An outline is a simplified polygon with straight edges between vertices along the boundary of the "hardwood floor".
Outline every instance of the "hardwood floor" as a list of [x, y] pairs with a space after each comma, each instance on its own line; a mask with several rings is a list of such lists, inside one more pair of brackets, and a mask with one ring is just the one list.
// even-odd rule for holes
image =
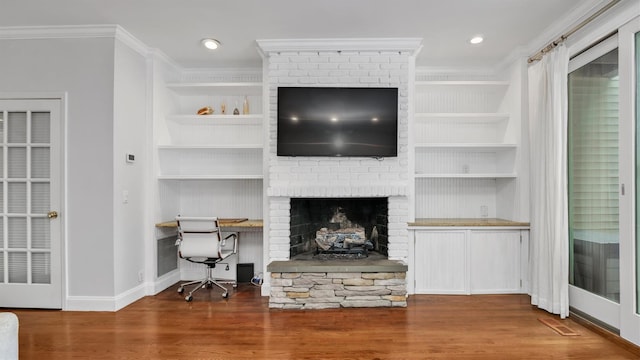
[[237, 290], [231, 292], [228, 300], [221, 299], [219, 290], [200, 290], [194, 296], [194, 302], [186, 303], [173, 286], [154, 297], [146, 297], [117, 312], [83, 312], [5, 309], [15, 312], [20, 320], [20, 359], [64, 359], [75, 358], [98, 359], [410, 359], [640, 359], [638, 349], [622, 347], [572, 320], [564, 320], [563, 324], [578, 332], [580, 336], [561, 336], [540, 322], [538, 318], [555, 317], [530, 305], [528, 295], [445, 296], [423, 295], [409, 296], [407, 308], [374, 308], [301, 311], [267, 309], [268, 298], [259, 296], [259, 289], [249, 284], [241, 284]]

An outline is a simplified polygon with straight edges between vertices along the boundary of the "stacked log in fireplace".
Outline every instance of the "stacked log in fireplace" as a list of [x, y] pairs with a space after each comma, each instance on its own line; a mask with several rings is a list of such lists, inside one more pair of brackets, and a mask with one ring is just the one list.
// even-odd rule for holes
[[[367, 239], [364, 227], [353, 223], [349, 220], [341, 207], [336, 207], [329, 223], [330, 227], [323, 227], [317, 231], [315, 240], [317, 247], [316, 257], [321, 258], [338, 258], [342, 257], [349, 258], [356, 258], [367, 257], [369, 251], [374, 249], [375, 246], [372, 239]], [[374, 227], [372, 234], [372, 238], [377, 232]]]

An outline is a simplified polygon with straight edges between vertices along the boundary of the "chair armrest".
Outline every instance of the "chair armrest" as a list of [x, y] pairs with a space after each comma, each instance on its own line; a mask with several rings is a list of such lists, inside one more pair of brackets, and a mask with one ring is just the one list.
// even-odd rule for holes
[[233, 243], [234, 241], [233, 248], [233, 253], [235, 254], [237, 253], [238, 239], [238, 234], [236, 233], [232, 233], [224, 238], [224, 242], [225, 241], [230, 238], [233, 238]]

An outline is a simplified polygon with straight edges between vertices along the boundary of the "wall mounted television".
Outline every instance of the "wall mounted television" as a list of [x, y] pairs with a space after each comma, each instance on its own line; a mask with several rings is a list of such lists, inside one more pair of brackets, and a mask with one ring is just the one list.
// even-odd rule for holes
[[279, 87], [277, 94], [277, 156], [357, 157], [371, 157], [380, 158], [397, 156], [398, 136], [398, 88], [378, 88], [368, 87], [364, 88], [346, 87]]

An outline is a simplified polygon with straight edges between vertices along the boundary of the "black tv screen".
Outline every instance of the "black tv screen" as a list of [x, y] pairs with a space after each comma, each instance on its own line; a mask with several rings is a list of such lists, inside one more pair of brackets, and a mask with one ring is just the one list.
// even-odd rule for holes
[[355, 157], [397, 157], [398, 105], [398, 88], [299, 87], [279, 87], [277, 97], [277, 156], [332, 156]]

